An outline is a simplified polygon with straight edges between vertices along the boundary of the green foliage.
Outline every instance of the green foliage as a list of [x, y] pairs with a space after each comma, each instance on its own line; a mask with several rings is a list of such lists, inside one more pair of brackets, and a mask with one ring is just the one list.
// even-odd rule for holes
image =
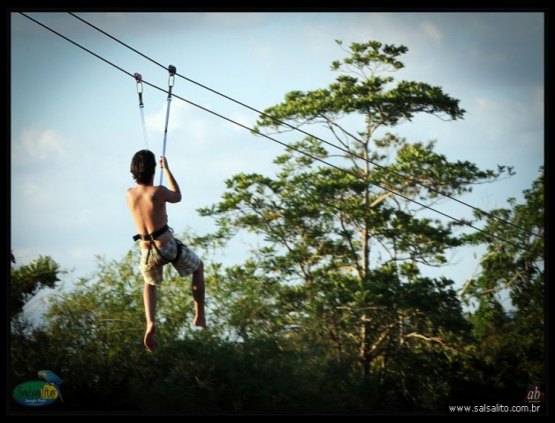
[[[209, 316], [216, 327], [205, 332], [192, 331], [188, 326], [189, 317], [186, 312], [178, 319], [191, 294], [188, 281], [170, 276], [160, 288], [159, 348], [154, 354], [147, 353], [142, 345], [144, 315], [141, 300], [142, 280], [138, 273], [138, 256], [130, 253], [119, 262], [104, 263], [100, 258], [95, 278], [80, 280], [76, 289], [57, 297], [47, 313], [46, 324], [29, 334], [13, 333], [11, 339], [10, 386], [36, 377], [37, 369], [49, 368], [65, 379], [62, 388], [65, 403], [56, 405], [66, 411], [102, 410], [107, 411], [190, 412], [206, 410], [217, 411], [301, 410], [314, 408], [337, 409], [353, 406], [361, 407], [364, 403], [348, 394], [350, 389], [358, 389], [356, 384], [347, 378], [341, 382], [342, 391], [328, 379], [338, 375], [310, 351], [300, 351], [290, 347], [285, 339], [265, 335], [254, 327], [251, 332], [254, 339], [228, 340], [218, 334], [218, 326], [231, 328], [241, 322], [243, 310], [238, 306], [229, 317], [217, 313]], [[215, 282], [216, 277], [209, 275], [211, 289], [220, 294], [227, 292]], [[254, 281], [244, 283], [237, 291], [255, 290]], [[256, 319], [272, 318], [255, 314], [249, 323], [256, 325]], [[332, 375], [319, 375], [320, 367]], [[322, 394], [328, 399], [326, 405], [321, 402]], [[241, 276], [230, 269], [230, 277]]]
[[23, 265], [11, 270], [10, 293], [10, 297], [11, 315], [12, 319], [20, 314], [25, 303], [42, 288], [54, 288], [59, 280], [58, 276], [63, 273], [60, 270], [58, 265], [49, 256], [43, 257], [41, 256], [27, 265]]
[[[486, 231], [524, 246], [525, 250], [498, 240], [492, 241], [484, 234], [476, 234], [468, 238], [475, 243], [487, 243], [488, 251], [480, 261], [480, 271], [467, 283], [464, 293], [466, 300], [477, 302], [478, 308], [470, 318], [474, 326], [473, 333], [482, 348], [478, 356], [483, 360], [482, 369], [484, 382], [505, 386], [508, 392], [512, 392], [510, 388], [523, 390], [527, 384], [543, 380], [545, 372], [544, 362], [546, 358], [544, 354], [545, 334], [544, 237], [544, 219], [545, 213], [544, 186], [544, 171], [540, 168], [540, 174], [533, 184], [532, 188], [524, 191], [524, 203], [518, 205], [514, 199], [508, 200], [511, 208], [491, 211], [492, 216], [504, 219], [507, 223], [490, 216], [484, 218]], [[509, 296], [512, 305], [504, 308], [498, 298]]]

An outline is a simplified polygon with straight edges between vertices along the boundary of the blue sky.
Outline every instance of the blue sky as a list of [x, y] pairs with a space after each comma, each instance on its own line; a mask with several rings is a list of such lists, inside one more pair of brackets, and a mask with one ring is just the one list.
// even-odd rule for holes
[[[406, 67], [394, 75], [397, 79], [415, 80], [441, 86], [447, 94], [459, 99], [467, 113], [464, 120], [449, 123], [424, 115], [393, 130], [411, 142], [437, 139], [437, 150], [452, 160], [468, 160], [483, 168], [496, 168], [497, 164], [514, 166], [516, 175], [509, 179], [477, 187], [462, 199], [484, 209], [506, 206], [507, 197], [522, 198], [522, 190], [529, 188], [544, 160], [544, 21], [541, 13], [472, 13], [78, 13], [84, 18], [160, 62], [177, 66], [178, 72], [260, 109], [276, 104], [291, 90], [309, 90], [327, 86], [336, 77], [328, 65], [345, 54], [333, 41], [364, 42], [372, 39], [391, 44], [403, 44], [410, 49], [402, 59]], [[26, 263], [41, 255], [49, 255], [71, 273], [68, 280], [89, 274], [95, 269], [95, 255], [117, 260], [135, 247], [130, 237], [136, 232], [125, 202], [125, 190], [134, 185], [128, 167], [134, 152], [145, 147], [134, 80], [14, 12], [11, 23], [11, 245], [18, 263]], [[284, 151], [282, 147], [175, 99], [171, 109], [167, 153], [168, 161], [182, 189], [183, 202], [168, 206], [169, 223], [178, 233], [189, 227], [198, 235], [214, 230], [214, 221], [199, 216], [195, 209], [216, 203], [225, 189], [225, 180], [237, 172], [273, 172], [272, 158]], [[143, 74], [144, 79], [165, 88], [168, 73], [65, 13], [32, 13], [28, 14], [125, 69]], [[257, 115], [176, 77], [175, 93], [248, 125], [254, 123]], [[145, 86], [144, 100], [149, 146], [157, 156], [161, 153], [166, 99], [162, 93]], [[460, 284], [471, 275], [481, 250], [455, 250], [450, 267], [440, 270]], [[250, 240], [239, 237], [220, 257], [229, 264], [248, 257]], [[462, 206], [444, 201], [435, 207], [459, 217], [470, 217], [470, 212]]]

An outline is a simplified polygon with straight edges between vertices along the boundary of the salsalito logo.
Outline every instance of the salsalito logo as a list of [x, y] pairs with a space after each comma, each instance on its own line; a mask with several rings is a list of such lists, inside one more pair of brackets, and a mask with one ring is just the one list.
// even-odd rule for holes
[[55, 402], [58, 398], [63, 401], [59, 385], [64, 381], [55, 374], [55, 373], [49, 370], [42, 370], [38, 372], [38, 376], [44, 380], [36, 380], [24, 382], [16, 386], [13, 391], [13, 397], [16, 402], [25, 406], [36, 407], [40, 407], [49, 405]]

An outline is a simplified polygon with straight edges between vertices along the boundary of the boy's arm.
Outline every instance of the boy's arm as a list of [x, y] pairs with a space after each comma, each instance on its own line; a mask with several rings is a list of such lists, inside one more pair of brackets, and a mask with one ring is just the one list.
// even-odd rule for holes
[[161, 156], [160, 161], [160, 165], [163, 170], [167, 180], [168, 180], [168, 189], [166, 192], [166, 196], [165, 200], [171, 203], [176, 203], [181, 201], [182, 197], [179, 186], [170, 170], [165, 156]]

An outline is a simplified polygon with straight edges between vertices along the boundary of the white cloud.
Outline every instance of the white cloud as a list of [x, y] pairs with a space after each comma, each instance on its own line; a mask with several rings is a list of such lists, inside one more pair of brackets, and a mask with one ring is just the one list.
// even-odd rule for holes
[[40, 186], [36, 183], [27, 181], [28, 182], [23, 183], [22, 190], [23, 196], [28, 202], [30, 204], [34, 206], [42, 205], [46, 205], [51, 197], [46, 191], [45, 188]]
[[50, 305], [50, 301], [55, 297], [57, 293], [56, 289], [50, 288], [45, 288], [41, 290], [26, 303], [23, 308], [24, 314], [32, 323], [36, 326], [40, 325], [44, 323], [43, 315], [48, 309]]
[[471, 119], [475, 121], [482, 133], [488, 136], [490, 140], [498, 145], [501, 143], [512, 143], [516, 142], [521, 146], [527, 147], [534, 146], [541, 150], [543, 123], [543, 115], [539, 115], [537, 107], [542, 107], [537, 104], [542, 95], [535, 91], [525, 97], [518, 100], [506, 99], [497, 100], [486, 97], [480, 97], [475, 100], [474, 115]]
[[260, 63], [273, 62], [277, 55], [277, 50], [275, 46], [268, 43], [262, 42], [252, 37], [249, 41], [249, 49], [252, 54]]
[[475, 46], [469, 45], [464, 47], [464, 51], [467, 59], [470, 63], [479, 63], [481, 66], [486, 65], [499, 65], [507, 63], [508, 59], [506, 55], [501, 51], [492, 51], [491, 49], [487, 49], [482, 46]]
[[82, 209], [77, 213], [79, 223], [89, 224], [91, 221], [94, 214], [93, 210], [89, 209]]
[[[470, 109], [474, 110], [473, 117], [484, 135], [494, 142], [502, 142], [507, 134], [508, 127], [515, 124], [515, 118], [518, 118], [518, 114], [515, 113], [515, 108], [506, 102], [496, 101], [487, 97], [480, 97], [476, 99], [475, 106]], [[505, 122], [505, 125], [500, 125], [499, 122]]]
[[69, 250], [69, 255], [73, 258], [82, 258], [88, 254], [90, 254], [90, 252], [89, 250], [78, 247], [74, 248]]
[[[229, 118], [239, 123], [248, 127], [254, 127], [256, 122], [256, 117], [254, 117], [250, 114], [241, 112], [234, 112]], [[246, 129], [234, 124], [230, 127], [235, 131], [245, 133]]]
[[[145, 120], [149, 141], [156, 137], [163, 137], [165, 125], [167, 109], [167, 102], [156, 111], [145, 116]], [[186, 120], [187, 115], [187, 111], [190, 107], [179, 99], [172, 99], [170, 107], [170, 112], [168, 124], [168, 131], [173, 131], [181, 128]]]
[[436, 25], [428, 21], [421, 23], [419, 26], [426, 36], [430, 38], [439, 44], [442, 41], [443, 37], [442, 33], [439, 30]]
[[60, 134], [53, 130], [49, 129], [41, 129], [34, 127], [24, 129], [20, 137], [20, 141], [29, 157], [36, 159], [42, 160], [54, 157], [63, 158], [67, 156], [64, 146], [63, 140]]
[[23, 193], [26, 198], [31, 198], [36, 196], [40, 191], [39, 187], [36, 184], [28, 182], [23, 187]]
[[195, 116], [194, 118], [192, 113], [182, 118], [187, 120], [186, 122], [184, 130], [186, 138], [185, 142], [187, 142], [188, 147], [192, 143], [202, 142], [210, 138], [209, 134], [211, 134], [211, 129], [209, 121], [200, 117]]

